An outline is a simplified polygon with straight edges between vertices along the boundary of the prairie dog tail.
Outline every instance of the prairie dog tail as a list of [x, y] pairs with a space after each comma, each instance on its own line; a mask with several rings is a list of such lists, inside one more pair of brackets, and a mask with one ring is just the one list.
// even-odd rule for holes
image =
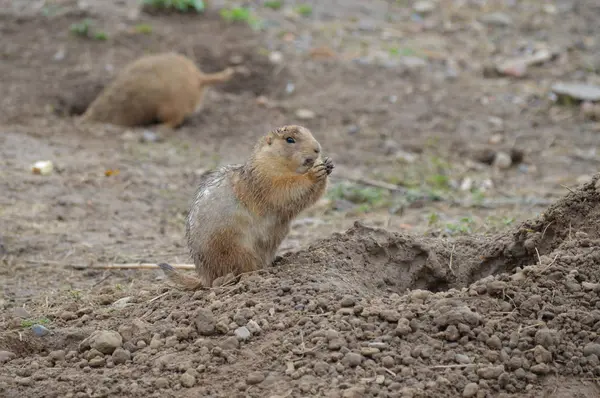
[[170, 265], [166, 263], [157, 264], [169, 280], [170, 280], [184, 290], [196, 290], [204, 287], [203, 281], [197, 278], [183, 274]]
[[235, 69], [229, 67], [217, 73], [203, 74], [201, 82], [203, 84], [214, 84], [223, 83], [229, 81], [231, 77], [235, 74]]

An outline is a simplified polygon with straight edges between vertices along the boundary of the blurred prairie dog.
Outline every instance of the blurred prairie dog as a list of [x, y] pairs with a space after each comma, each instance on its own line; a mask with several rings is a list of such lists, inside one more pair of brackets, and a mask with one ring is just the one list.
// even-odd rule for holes
[[247, 161], [241, 165], [227, 165], [205, 174], [202, 178], [187, 218], [186, 235], [189, 249], [199, 278], [186, 275], [166, 263], [158, 264], [168, 278], [185, 290], [192, 290], [211, 286], [215, 279], [231, 274], [237, 275], [257, 270], [271, 264], [280, 245], [289, 232], [292, 220], [302, 211], [317, 202], [326, 191], [328, 176], [334, 168], [331, 158], [321, 158], [321, 145], [306, 127], [291, 125], [277, 128], [259, 139]]
[[142, 57], [128, 64], [98, 96], [90, 105], [82, 117], [82, 121], [98, 122], [131, 127], [158, 123], [170, 129], [176, 128], [184, 122], [185, 118], [197, 112], [202, 108], [205, 90], [208, 86], [229, 81], [235, 73], [234, 68], [227, 68], [217, 73], [207, 74], [202, 72], [193, 61], [183, 55], [173, 52], [166, 52]]

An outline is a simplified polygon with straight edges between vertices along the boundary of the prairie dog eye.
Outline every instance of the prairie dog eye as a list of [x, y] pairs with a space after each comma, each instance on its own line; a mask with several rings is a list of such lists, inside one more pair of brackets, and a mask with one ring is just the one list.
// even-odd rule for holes
[[287, 137], [286, 140], [287, 143], [292, 144], [296, 142], [294, 138], [291, 137]]

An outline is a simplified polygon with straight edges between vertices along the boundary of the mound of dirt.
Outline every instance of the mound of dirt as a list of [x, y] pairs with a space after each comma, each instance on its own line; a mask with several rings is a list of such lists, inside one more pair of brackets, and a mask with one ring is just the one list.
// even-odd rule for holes
[[[599, 269], [600, 174], [594, 179], [549, 208], [545, 213], [503, 236], [463, 238], [445, 241], [389, 232], [358, 224], [343, 234], [337, 234], [303, 251], [280, 258], [275, 266], [244, 277], [235, 285], [187, 294], [159, 285], [146, 290], [105, 287], [81, 296], [53, 297], [29, 309], [31, 318], [48, 317], [46, 325], [31, 326], [18, 319], [17, 311], [2, 318], [3, 333], [0, 338], [1, 386], [2, 396], [55, 397], [199, 397], [289, 397], [312, 396], [343, 397], [375, 397], [598, 396], [600, 389], [593, 381], [600, 375], [600, 273]], [[567, 376], [570, 382], [559, 384]]]

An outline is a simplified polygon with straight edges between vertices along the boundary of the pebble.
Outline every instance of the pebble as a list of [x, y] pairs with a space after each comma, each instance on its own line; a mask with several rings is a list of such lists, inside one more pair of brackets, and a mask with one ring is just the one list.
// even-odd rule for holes
[[115, 350], [117, 348], [121, 347], [123, 342], [120, 334], [115, 331], [106, 330], [94, 332], [90, 337], [90, 346], [95, 349], [104, 354], [112, 354]]
[[56, 350], [50, 352], [49, 356], [53, 361], [57, 362], [61, 362], [65, 360], [66, 354], [64, 350]]
[[168, 379], [167, 379], [163, 377], [159, 377], [161, 378], [157, 378], [154, 383], [156, 388], [163, 389], [168, 388], [169, 386], [169, 384]]
[[363, 356], [357, 353], [351, 352], [349, 352], [343, 357], [342, 362], [343, 364], [348, 367], [355, 367], [361, 364], [363, 360]]
[[260, 326], [256, 321], [252, 320], [249, 320], [246, 326], [252, 335], [257, 335], [261, 333], [262, 331], [261, 327]]
[[512, 160], [511, 155], [507, 153], [502, 151], [497, 151], [494, 157], [493, 164], [493, 166], [499, 169], [509, 169], [512, 164]]
[[196, 312], [194, 316], [194, 322], [197, 330], [200, 335], [205, 336], [210, 336], [215, 334], [216, 330], [216, 321], [211, 311], [207, 309], [200, 308]]
[[45, 327], [41, 325], [35, 324], [37, 325], [33, 325], [31, 329], [35, 336], [42, 337], [48, 335], [50, 332], [50, 330]]
[[600, 101], [600, 86], [586, 84], [580, 83], [573, 83], [566, 82], [562, 83], [557, 83], [553, 85], [551, 89], [555, 94], [560, 95], [567, 96], [577, 100], [586, 101], [592, 101], [590, 102]]
[[491, 366], [483, 367], [477, 370], [477, 375], [482, 378], [485, 379], [496, 379], [503, 373], [504, 369], [505, 368], [501, 365], [497, 366]]
[[0, 364], [2, 364], [8, 362], [16, 357], [16, 354], [12, 353], [14, 352], [6, 351], [0, 351]]
[[315, 112], [311, 110], [307, 109], [298, 109], [295, 113], [296, 117], [301, 120], [309, 120], [315, 118], [316, 116]]
[[235, 335], [239, 340], [244, 341], [250, 339], [251, 335], [251, 333], [246, 326], [244, 326], [237, 328], [234, 332]]
[[13, 314], [17, 317], [24, 319], [27, 319], [31, 317], [31, 315], [25, 309], [21, 307], [18, 307], [14, 309]]
[[487, 339], [486, 343], [488, 346], [489, 347], [493, 349], [500, 350], [502, 347], [502, 343], [499, 337], [495, 335]]
[[351, 296], [344, 296], [341, 301], [340, 304], [343, 308], [352, 307], [355, 305], [355, 299]]
[[140, 141], [146, 143], [154, 143], [159, 142], [163, 139], [162, 138], [159, 134], [150, 130], [144, 130], [140, 138]]
[[115, 365], [124, 364], [131, 359], [131, 354], [129, 351], [125, 350], [122, 348], [118, 348], [113, 352], [112, 356], [112, 360]]
[[464, 388], [462, 396], [466, 398], [473, 397], [477, 395], [479, 388], [478, 384], [476, 383], [469, 383]]
[[594, 354], [598, 357], [600, 357], [600, 344], [594, 343], [589, 343], [584, 346], [583, 353], [586, 357]]
[[97, 368], [102, 367], [104, 366], [106, 361], [105, 361], [104, 357], [94, 357], [96, 358], [92, 358], [89, 362], [89, 366], [93, 368]]
[[404, 318], [399, 318], [398, 323], [395, 331], [396, 335], [401, 336], [405, 336], [411, 333], [412, 332], [412, 328], [410, 326], [410, 322], [408, 319]]
[[15, 378], [16, 383], [22, 386], [31, 386], [33, 383], [33, 379], [30, 377], [16, 377], [16, 380]]
[[256, 371], [255, 372], [251, 372], [247, 377], [245, 382], [249, 385], [255, 385], [261, 383], [265, 378], [264, 374], [262, 372]]
[[547, 364], [543, 363], [538, 364], [534, 365], [530, 368], [530, 369], [532, 373], [542, 375], [548, 374], [550, 372], [550, 368]]
[[480, 21], [488, 25], [493, 26], [504, 27], [512, 25], [513, 21], [511, 17], [507, 14], [502, 12], [493, 12], [483, 15], [480, 19]]
[[547, 363], [552, 362], [552, 353], [544, 348], [543, 346], [537, 345], [534, 349], [534, 358], [537, 363]]
[[238, 348], [240, 344], [237, 336], [230, 336], [224, 340], [220, 343], [220, 347], [224, 350], [230, 351]]
[[455, 357], [456, 362], [460, 364], [468, 364], [472, 363], [471, 359], [466, 355], [462, 354], [456, 354]]
[[193, 387], [196, 383], [196, 379], [193, 375], [188, 372], [187, 372], [180, 376], [180, 378], [181, 384], [185, 387], [189, 388]]
[[431, 12], [435, 10], [435, 5], [432, 1], [420, 0], [422, 1], [418, 1], [413, 4], [413, 10], [418, 13], [421, 14], [426, 14]]

